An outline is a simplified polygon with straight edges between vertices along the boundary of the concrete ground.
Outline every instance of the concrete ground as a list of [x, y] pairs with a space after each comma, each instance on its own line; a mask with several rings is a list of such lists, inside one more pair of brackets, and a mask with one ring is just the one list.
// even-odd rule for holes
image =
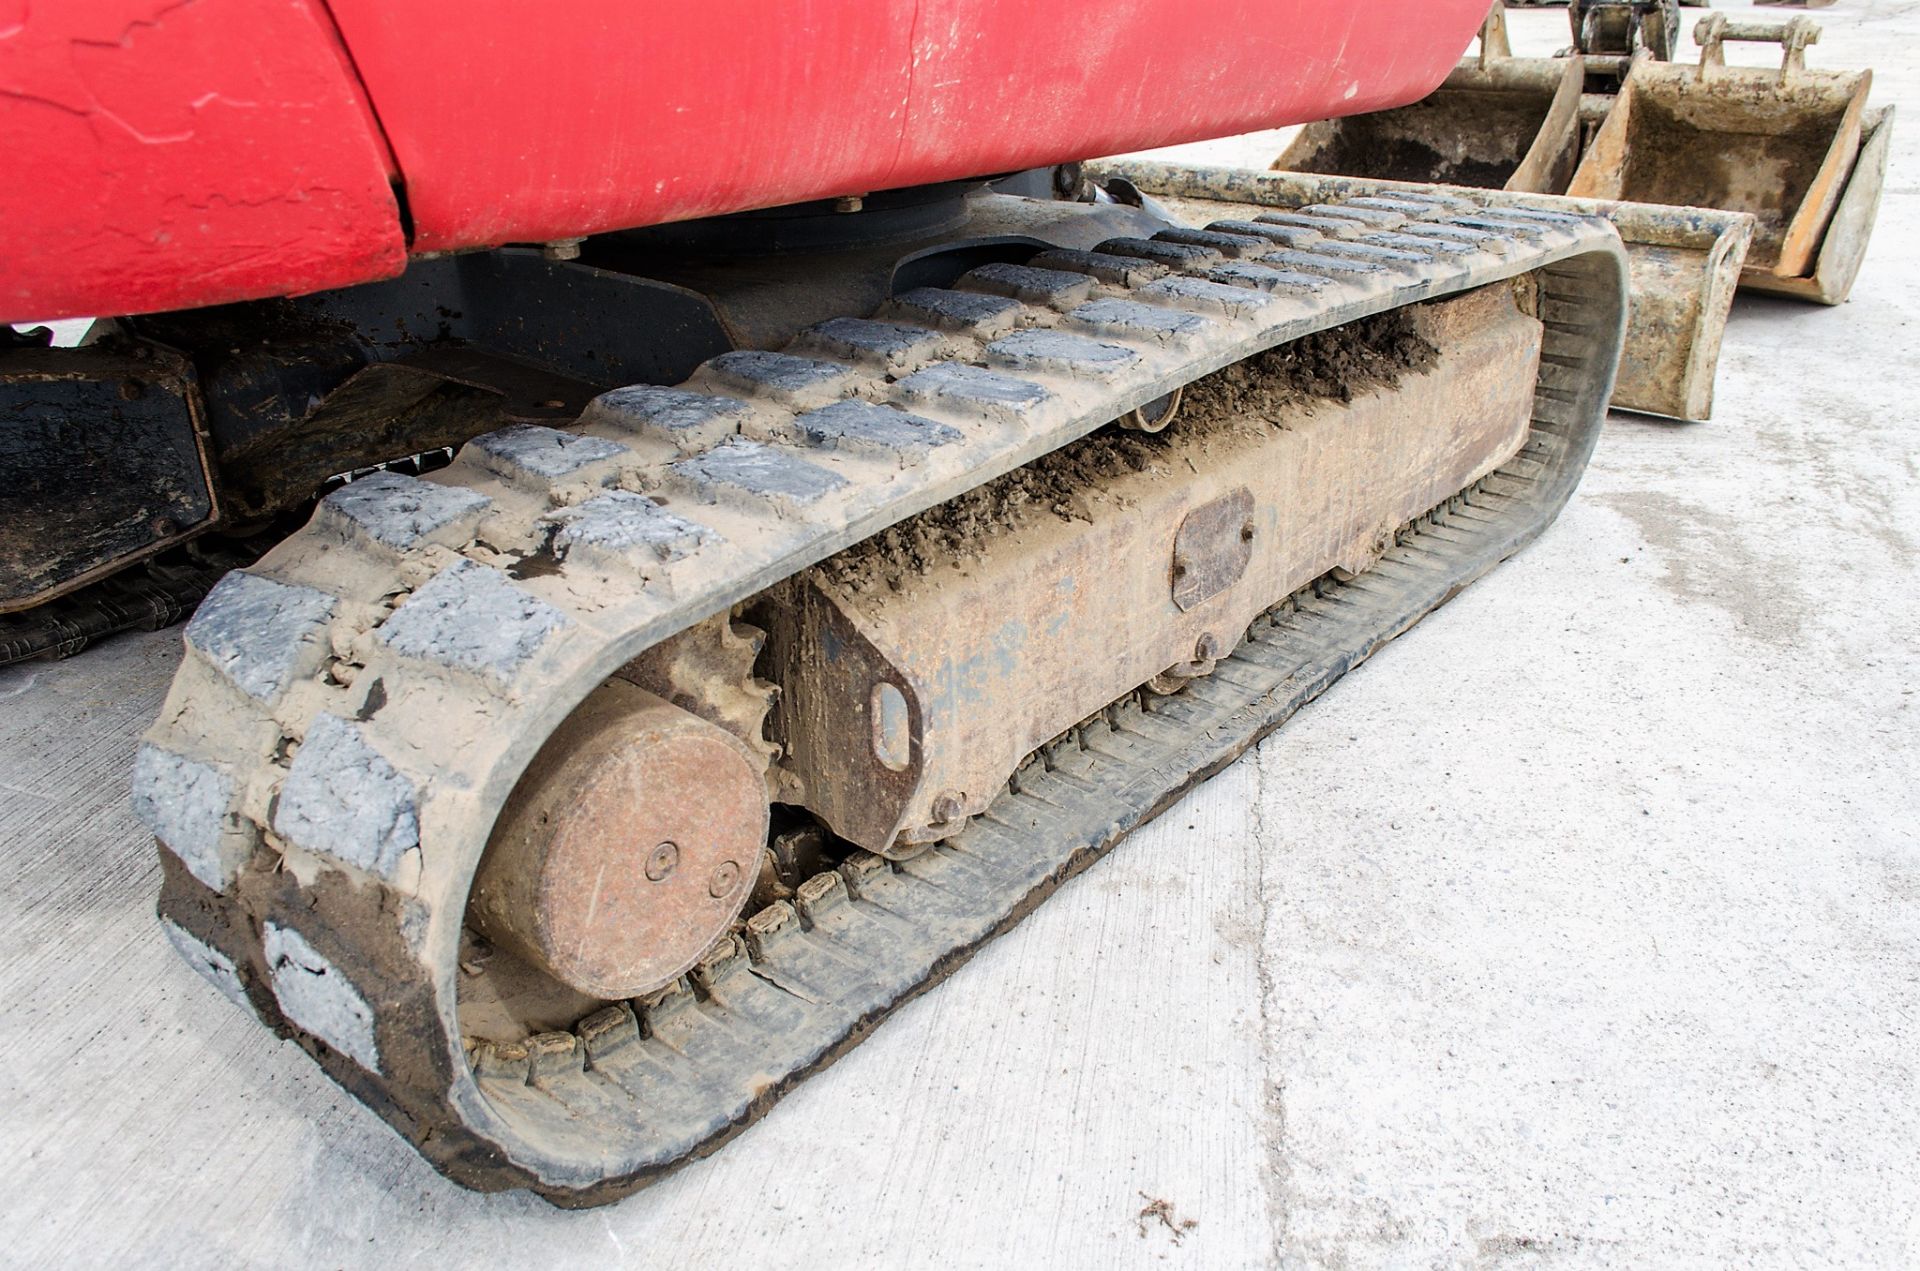
[[[444, 1181], [292, 1046], [275, 1041], [184, 967], [152, 921], [154, 849], [127, 811], [126, 771], [177, 661], [178, 631], [114, 640], [71, 661], [0, 670], [0, 1018], [10, 1039], [0, 1076], [0, 1262], [17, 1265], [372, 1266], [427, 1264], [1249, 1266], [1253, 1265], [1920, 1265], [1920, 527], [1920, 358], [1911, 317], [1920, 230], [1920, 121], [1903, 121], [1875, 245], [1852, 304], [1834, 311], [1742, 297], [1727, 340], [1716, 420], [1696, 427], [1616, 417], [1577, 500], [1541, 541], [1387, 650], [1246, 759], [1192, 795], [720, 1154], [611, 1209], [566, 1214], [522, 1195], [477, 1197]], [[1876, 67], [1876, 100], [1905, 101], [1920, 75], [1920, 5], [1845, 0], [1827, 11], [1814, 65]], [[1557, 11], [1515, 15], [1523, 51], [1564, 39]], [[1266, 141], [1210, 150], [1256, 160]]]

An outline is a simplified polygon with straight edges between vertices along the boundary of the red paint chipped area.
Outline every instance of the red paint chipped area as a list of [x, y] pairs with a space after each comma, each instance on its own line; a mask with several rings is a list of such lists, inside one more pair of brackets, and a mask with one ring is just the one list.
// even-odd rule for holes
[[381, 151], [319, 15], [303, 0], [65, 0], [0, 0], [0, 147], [15, 178], [0, 186], [0, 217], [8, 226], [9, 249], [0, 258], [0, 321], [143, 312], [321, 289], [394, 274], [404, 266], [405, 246]]

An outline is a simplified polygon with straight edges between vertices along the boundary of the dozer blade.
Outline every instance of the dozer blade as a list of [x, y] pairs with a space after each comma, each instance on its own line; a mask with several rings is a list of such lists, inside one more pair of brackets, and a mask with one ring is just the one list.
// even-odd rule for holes
[[[1716, 13], [1698, 23], [1695, 35], [1703, 50], [1697, 68], [1637, 58], [1567, 189], [1570, 196], [1748, 212], [1757, 223], [1742, 282], [1838, 303], [1857, 268], [1884, 173], [1883, 159], [1861, 163], [1863, 120], [1872, 72], [1807, 71], [1804, 48], [1818, 39], [1819, 27], [1804, 17], [1781, 23], [1734, 24]], [[1779, 42], [1785, 50], [1779, 71], [1725, 65], [1725, 41]], [[1818, 280], [1818, 260], [1833, 217], [1855, 182], [1863, 183], [1824, 285]]]
[[[1491, 210], [1506, 209], [1607, 218], [1622, 235], [1629, 263], [1633, 293], [1613, 406], [1691, 421], [1710, 418], [1717, 365], [1728, 316], [1752, 232], [1753, 218], [1748, 214], [1511, 192], [1480, 192], [1475, 195]], [[1097, 169], [1132, 181], [1139, 189], [1163, 198], [1206, 201], [1224, 198], [1261, 201], [1277, 207], [1295, 207], [1334, 200], [1415, 198], [1437, 192], [1433, 186], [1387, 180], [1277, 172], [1259, 174], [1137, 162], [1108, 162]]]
[[[161, 915], [181, 954], [218, 986], [300, 1043], [450, 1177], [479, 1189], [529, 1187], [562, 1205], [610, 1201], [722, 1143], [1103, 853], [1465, 585], [1539, 534], [1575, 488], [1604, 418], [1625, 319], [1627, 267], [1606, 222], [1430, 194], [1282, 212], [1255, 186], [1208, 224], [992, 265], [806, 330], [784, 351], [721, 354], [678, 388], [635, 386], [602, 395], [570, 430], [523, 424], [478, 437], [431, 477], [368, 476], [326, 497], [310, 525], [216, 589], [185, 632], [186, 659], [136, 762], [135, 807], [163, 844]], [[767, 880], [785, 820], [802, 814], [838, 832], [805, 877]]]

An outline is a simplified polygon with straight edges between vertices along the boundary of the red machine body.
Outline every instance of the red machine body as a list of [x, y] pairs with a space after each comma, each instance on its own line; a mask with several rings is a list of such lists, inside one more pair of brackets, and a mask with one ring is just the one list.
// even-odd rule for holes
[[628, 0], [417, 0], [185, 0], [0, 0], [0, 141], [11, 171], [0, 187], [0, 320], [158, 311], [337, 287], [398, 274], [410, 253], [538, 241], [1006, 171], [1403, 104], [1438, 85], [1484, 14], [1484, 0], [1226, 0], [1197, 10], [1179, 0], [1039, 0], [1016, 6], [985, 0], [803, 0], [779, 7], [736, 0], [638, 5]]

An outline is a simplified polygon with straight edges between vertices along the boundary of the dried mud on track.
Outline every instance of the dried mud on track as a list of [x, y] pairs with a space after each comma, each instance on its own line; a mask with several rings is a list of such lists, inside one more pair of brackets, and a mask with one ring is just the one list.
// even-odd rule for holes
[[[1090, 519], [1088, 499], [1100, 497], [1099, 486], [1119, 475], [1148, 471], [1161, 461], [1168, 447], [1167, 436], [1109, 427], [1054, 451], [940, 505], [905, 520], [819, 566], [827, 581], [853, 594], [900, 589], [910, 577], [928, 575], [940, 564], [962, 565], [985, 558], [993, 540], [1048, 516], [1064, 521]], [[1188, 385], [1173, 429], [1228, 431], [1262, 421], [1281, 427], [1284, 413], [1317, 400], [1347, 403], [1369, 390], [1396, 387], [1402, 375], [1429, 369], [1437, 360], [1437, 349], [1419, 333], [1417, 317], [1403, 310], [1367, 318], [1330, 331], [1318, 332], [1219, 370]]]
[[1437, 360], [1437, 349], [1419, 333], [1416, 315], [1402, 309], [1365, 319], [1262, 352], [1196, 381], [1186, 390], [1179, 421], [1189, 427], [1258, 418], [1277, 423], [1282, 411], [1317, 400], [1349, 402], [1375, 388], [1395, 388], [1404, 374], [1428, 370]]

